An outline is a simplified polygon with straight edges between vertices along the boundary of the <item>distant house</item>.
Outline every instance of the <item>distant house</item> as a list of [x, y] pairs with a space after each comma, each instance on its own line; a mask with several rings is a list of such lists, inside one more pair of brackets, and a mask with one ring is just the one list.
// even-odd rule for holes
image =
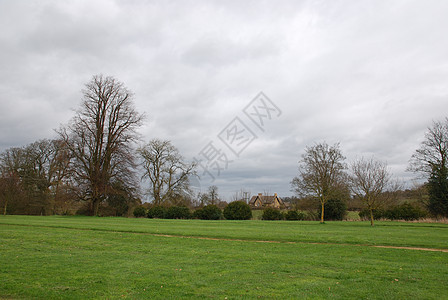
[[285, 204], [281, 198], [275, 193], [274, 196], [266, 196], [262, 195], [262, 193], [257, 194], [259, 195], [253, 196], [249, 202], [249, 205], [253, 208], [258, 208], [260, 209], [269, 207], [276, 208], [287, 208]]

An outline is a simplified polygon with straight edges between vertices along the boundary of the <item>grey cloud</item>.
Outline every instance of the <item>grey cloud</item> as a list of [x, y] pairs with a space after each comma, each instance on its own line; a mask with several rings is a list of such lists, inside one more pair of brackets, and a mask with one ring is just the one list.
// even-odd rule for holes
[[0, 150], [52, 136], [54, 128], [68, 121], [79, 103], [83, 86], [94, 74], [114, 75], [134, 91], [137, 108], [149, 117], [141, 131], [144, 142], [156, 137], [172, 140], [186, 158], [191, 159], [231, 121], [258, 92], [262, 91], [282, 109], [282, 115], [268, 124], [264, 133], [257, 132], [259, 138], [244, 151], [215, 182], [226, 196], [244, 186], [256, 194], [266, 189], [283, 194], [291, 194], [289, 182], [297, 172], [297, 163], [306, 146], [325, 140], [330, 143], [339, 142], [348, 160], [369, 155], [388, 161], [396, 176], [409, 181], [415, 175], [405, 172], [410, 156], [417, 147], [431, 121], [446, 117], [448, 89], [446, 82], [448, 71], [447, 3], [436, 1], [346, 1], [227, 1], [129, 2], [111, 1], [43, 2], [1, 1], [0, 6], [0, 129]]

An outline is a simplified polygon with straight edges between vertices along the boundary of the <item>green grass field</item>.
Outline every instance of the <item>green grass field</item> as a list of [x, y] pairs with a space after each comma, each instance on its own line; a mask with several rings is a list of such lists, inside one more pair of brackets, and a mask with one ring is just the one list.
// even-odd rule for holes
[[448, 250], [448, 225], [389, 222], [379, 222], [372, 229], [367, 222], [328, 222], [322, 225], [316, 222], [222, 221], [128, 219], [122, 218], [0, 216], [0, 299], [76, 299], [87, 298], [110, 299], [155, 299], [250, 299], [254, 298], [275, 299], [448, 299], [448, 252], [372, 247], [383, 245], [388, 246], [430, 248]]

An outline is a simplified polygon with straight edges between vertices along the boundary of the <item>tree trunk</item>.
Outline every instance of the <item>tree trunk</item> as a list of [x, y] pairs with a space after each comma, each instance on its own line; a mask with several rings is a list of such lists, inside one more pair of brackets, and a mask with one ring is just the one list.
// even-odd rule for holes
[[370, 214], [371, 226], [374, 226], [374, 220], [373, 213], [373, 209], [370, 209]]
[[321, 212], [321, 219], [320, 223], [324, 223], [324, 207], [325, 203], [323, 202], [321, 202], [322, 207]]
[[7, 211], [8, 198], [6, 197], [5, 196], [5, 201], [4, 210], [3, 214], [6, 215]]
[[98, 216], [99, 208], [99, 206], [100, 202], [98, 198], [94, 199], [92, 199], [93, 216]]

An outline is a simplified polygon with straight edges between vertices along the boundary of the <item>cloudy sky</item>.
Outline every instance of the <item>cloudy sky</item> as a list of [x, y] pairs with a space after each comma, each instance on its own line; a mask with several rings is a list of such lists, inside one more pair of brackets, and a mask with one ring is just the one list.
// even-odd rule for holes
[[[147, 115], [147, 121], [141, 129], [142, 143], [153, 138], [170, 139], [188, 160], [198, 159], [208, 164], [208, 171], [196, 185], [205, 188], [210, 184], [217, 185], [222, 196], [229, 201], [234, 192], [243, 188], [254, 194], [267, 191], [285, 196], [291, 195], [290, 181], [297, 173], [297, 163], [306, 146], [325, 141], [330, 144], [338, 142], [348, 162], [362, 156], [373, 156], [387, 162], [394, 175], [409, 184], [416, 175], [405, 171], [410, 157], [422, 140], [426, 129], [432, 122], [448, 117], [448, 1], [438, 1], [224, 1], [14, 1], [0, 0], [0, 145], [0, 151], [15, 146], [21, 146], [39, 139], [55, 137], [54, 129], [69, 121], [81, 99], [81, 90], [95, 73], [114, 76], [134, 92], [136, 108]], [[267, 98], [256, 98], [262, 91]]]

